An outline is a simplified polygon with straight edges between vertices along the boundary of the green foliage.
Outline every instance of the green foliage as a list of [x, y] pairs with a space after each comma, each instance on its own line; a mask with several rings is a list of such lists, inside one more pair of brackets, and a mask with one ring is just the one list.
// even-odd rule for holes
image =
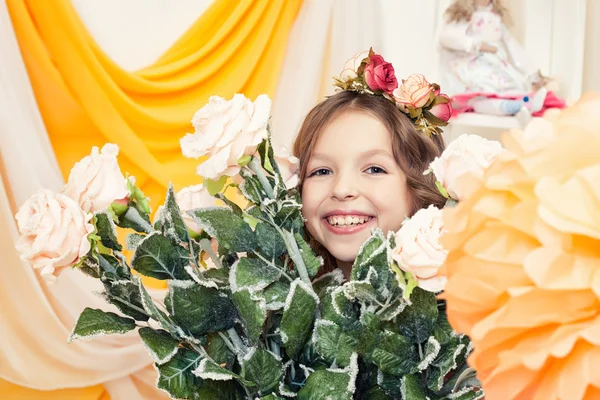
[[[81, 270], [102, 282], [106, 299], [124, 315], [86, 308], [78, 320], [70, 339], [137, 330], [155, 363], [159, 374], [157, 385], [174, 398], [197, 399], [253, 399], [276, 400], [295, 396], [300, 400], [319, 399], [431, 399], [479, 400], [484, 396], [474, 371], [465, 363], [471, 348], [468, 338], [453, 331], [449, 324], [443, 306], [433, 294], [416, 287], [408, 300], [405, 285], [399, 285], [390, 263], [394, 237], [385, 238], [381, 230], [376, 230], [360, 249], [347, 282], [339, 269], [322, 275], [322, 259], [315, 254], [303, 237], [304, 226], [298, 190], [286, 190], [269, 141], [264, 141], [257, 149], [260, 160], [249, 157], [240, 158], [242, 183], [227, 186], [239, 188], [250, 206], [243, 209], [223, 196], [225, 178], [214, 182], [205, 180], [205, 184], [227, 206], [195, 209], [189, 212], [204, 231], [199, 235], [189, 233], [170, 185], [160, 214], [151, 225], [147, 200], [138, 188], [130, 184], [133, 195], [128, 205], [95, 215], [94, 251], [80, 263]], [[160, 296], [146, 289], [139, 276], [131, 271], [168, 282], [168, 291]], [[117, 240], [116, 227], [131, 229], [126, 247], [134, 252], [130, 263], [120, 252], [124, 246]], [[217, 269], [204, 269], [210, 238], [218, 241], [218, 253], [212, 257]]]

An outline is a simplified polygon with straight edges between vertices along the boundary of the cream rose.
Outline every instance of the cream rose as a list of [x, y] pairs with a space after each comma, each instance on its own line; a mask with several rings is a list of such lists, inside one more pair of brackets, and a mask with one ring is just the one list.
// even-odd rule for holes
[[179, 141], [184, 155], [189, 158], [210, 157], [197, 167], [197, 173], [201, 176], [213, 180], [217, 180], [223, 176], [232, 176], [237, 175], [240, 169], [238, 161], [241, 157], [254, 155], [258, 146], [267, 136], [267, 126], [270, 115], [271, 101], [267, 95], [261, 95], [253, 102], [240, 94], [236, 94], [231, 100], [227, 101], [221, 97], [213, 96], [209, 99], [209, 103], [195, 113], [192, 123], [195, 128], [195, 133], [187, 135]]
[[41, 274], [48, 282], [53, 282], [62, 270], [76, 263], [91, 250], [91, 245], [87, 236], [94, 231], [93, 225], [89, 223], [94, 215], [84, 212], [76, 201], [62, 194], [56, 194], [48, 190], [41, 190], [28, 199], [19, 210], [16, 216], [19, 231], [21, 235], [16, 245], [17, 249], [21, 254], [21, 259], [27, 262], [35, 269], [41, 269]]
[[361, 64], [363, 60], [369, 56], [369, 51], [362, 51], [364, 52], [357, 53], [354, 57], [350, 59], [345, 63], [344, 68], [340, 74], [340, 79], [346, 82], [351, 79], [357, 78], [357, 71]]
[[297, 174], [299, 170], [299, 159], [291, 154], [291, 152], [284, 146], [282, 146], [274, 151], [274, 157], [280, 171], [283, 180], [285, 184], [287, 189], [291, 189], [297, 186], [299, 181], [299, 178]]
[[471, 134], [463, 134], [449, 144], [440, 157], [436, 157], [430, 165], [430, 169], [434, 174], [437, 180], [447, 191], [449, 196], [456, 200], [463, 200], [471, 191], [467, 189], [468, 181], [474, 179], [481, 180], [485, 171], [496, 157], [503, 150], [500, 142], [488, 140], [480, 136]]
[[405, 104], [409, 104], [417, 108], [425, 106], [429, 100], [431, 95], [434, 91], [433, 87], [422, 74], [414, 74], [409, 76], [406, 80], [402, 80], [402, 84], [393, 91], [393, 96], [398, 103]]
[[126, 187], [126, 181], [120, 169], [116, 158], [119, 152], [118, 146], [114, 144], [106, 144], [99, 152], [98, 147], [93, 147], [90, 155], [85, 157], [75, 164], [71, 171], [66, 185], [62, 192], [64, 194], [78, 202], [84, 211], [93, 213], [107, 208], [112, 202], [124, 199], [128, 197], [129, 193]]
[[418, 280], [418, 286], [427, 291], [438, 292], [443, 290], [447, 279], [442, 275], [441, 270], [448, 253], [441, 245], [440, 240], [443, 230], [442, 211], [432, 205], [427, 208], [419, 210], [414, 216], [403, 223], [401, 228], [395, 235], [396, 246], [392, 251], [392, 257], [397, 263], [400, 269], [413, 275]]

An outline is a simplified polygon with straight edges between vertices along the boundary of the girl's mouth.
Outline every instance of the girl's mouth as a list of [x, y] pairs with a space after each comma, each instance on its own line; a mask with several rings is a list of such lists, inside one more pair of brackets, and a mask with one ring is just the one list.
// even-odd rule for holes
[[333, 214], [322, 219], [324, 225], [327, 230], [335, 234], [342, 234], [340, 235], [352, 234], [363, 230], [371, 226], [376, 219], [372, 216], [353, 214], [338, 214], [340, 215]]

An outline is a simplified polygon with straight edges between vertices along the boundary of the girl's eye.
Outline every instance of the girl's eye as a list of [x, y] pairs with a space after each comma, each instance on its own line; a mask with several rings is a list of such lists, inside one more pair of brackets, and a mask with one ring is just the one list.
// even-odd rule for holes
[[331, 171], [325, 168], [321, 168], [312, 172], [309, 176], [309, 177], [318, 176], [322, 176], [331, 174]]
[[370, 174], [387, 174], [387, 170], [386, 172], [383, 168], [376, 166], [372, 166], [368, 168], [364, 171]]

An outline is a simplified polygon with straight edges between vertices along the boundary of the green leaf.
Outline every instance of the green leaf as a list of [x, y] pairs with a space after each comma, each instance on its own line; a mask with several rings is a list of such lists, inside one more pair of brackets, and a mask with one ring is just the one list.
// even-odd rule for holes
[[328, 288], [332, 287], [338, 287], [342, 284], [344, 280], [344, 276], [342, 271], [338, 268], [333, 271], [323, 275], [316, 279], [312, 283], [313, 289], [318, 295], [321, 300], [324, 297]]
[[110, 255], [106, 254], [98, 254], [97, 256], [98, 264], [100, 268], [100, 274], [103, 279], [117, 280], [130, 279], [130, 272], [128, 268], [123, 266], [120, 261], [116, 258]]
[[178, 349], [179, 341], [173, 338], [169, 332], [160, 329], [156, 330], [148, 327], [142, 327], [138, 332], [141, 338], [148, 349], [153, 360], [159, 365], [169, 361], [174, 356]]
[[200, 363], [197, 369], [193, 371], [194, 375], [207, 380], [224, 381], [228, 381], [233, 379], [237, 379], [241, 381], [244, 385], [248, 387], [252, 387], [257, 386], [252, 382], [244, 380], [241, 376], [227, 369], [222, 367], [214, 362], [208, 359], [203, 359]]
[[135, 320], [130, 318], [122, 317], [114, 313], [86, 307], [80, 315], [78, 319], [75, 327], [68, 340], [68, 342], [81, 338], [89, 338], [105, 334], [124, 333], [131, 331], [136, 327]]
[[304, 224], [301, 212], [302, 207], [300, 198], [297, 194], [292, 197], [288, 194], [285, 200], [278, 202], [278, 211], [274, 218], [275, 223], [282, 229], [290, 232], [299, 233], [303, 232]]
[[179, 254], [175, 247], [170, 240], [156, 232], [147, 236], [140, 243], [132, 259], [131, 264], [134, 269], [143, 275], [162, 280], [171, 279], [187, 279], [188, 275], [185, 271]]
[[447, 316], [445, 312], [439, 312], [439, 313], [434, 329], [433, 334], [437, 341], [442, 345], [447, 344], [452, 338], [456, 337], [456, 334], [450, 325], [448, 321]]
[[133, 281], [137, 286], [139, 292], [142, 305], [148, 316], [154, 320], [159, 322], [161, 326], [167, 330], [172, 330], [172, 323], [164, 312], [158, 309], [157, 307], [143, 285], [142, 280], [137, 276], [133, 276]]
[[345, 369], [323, 369], [317, 370], [310, 374], [305, 385], [298, 393], [298, 400], [319, 400], [323, 399], [342, 400], [352, 400], [354, 394], [356, 377], [358, 372], [357, 357], [355, 353], [352, 357], [350, 366]]
[[200, 400], [210, 399], [211, 400], [245, 400], [244, 396], [240, 393], [241, 387], [234, 386], [231, 382], [225, 381], [204, 380], [198, 391], [196, 398]]
[[262, 328], [267, 316], [266, 304], [264, 299], [253, 297], [251, 293], [245, 289], [232, 294], [232, 299], [242, 323], [248, 339], [251, 345], [257, 345], [262, 332]]
[[385, 292], [389, 282], [391, 272], [388, 260], [388, 246], [381, 230], [377, 229], [374, 233], [360, 248], [352, 268], [351, 277], [351, 281], [369, 281], [378, 292]]
[[408, 306], [400, 313], [396, 319], [400, 332], [414, 343], [422, 343], [426, 341], [433, 332], [438, 316], [438, 311], [436, 298], [434, 294], [417, 287], [413, 292], [410, 300], [412, 304]]
[[114, 250], [121, 251], [122, 247], [117, 238], [116, 227], [111, 217], [106, 211], [95, 214], [96, 221], [95, 223], [96, 229], [96, 233], [101, 239], [101, 243], [106, 247]]
[[449, 199], [449, 195], [446, 189], [440, 182], [436, 180], [435, 183], [436, 187], [440, 193], [441, 194], [447, 199]]
[[235, 292], [239, 290], [248, 289], [253, 292], [261, 290], [265, 288], [272, 283], [278, 280], [281, 276], [281, 272], [276, 266], [268, 265], [260, 259], [243, 257], [230, 269], [230, 280], [231, 290]]
[[442, 345], [440, 350], [436, 358], [429, 369], [428, 380], [428, 387], [434, 391], [439, 391], [446, 383], [445, 378], [451, 371], [463, 369], [468, 350], [468, 339], [464, 339], [458, 336], [454, 336], [449, 341]]
[[275, 228], [268, 224], [260, 221], [256, 226], [256, 235], [259, 249], [264, 256], [269, 259], [274, 259], [279, 257], [286, 252], [286, 245], [278, 231]]
[[189, 239], [187, 227], [182, 217], [180, 209], [176, 201], [176, 199], [172, 184], [170, 182], [168, 189], [164, 206], [162, 212], [163, 227], [164, 227], [166, 236], [176, 243], [180, 242], [187, 243]]
[[241, 216], [236, 215], [230, 208], [224, 207], [211, 207], [192, 210], [188, 213], [193, 216], [196, 221], [201, 228], [218, 241], [219, 247], [223, 246], [228, 249], [234, 252], [245, 252], [255, 250], [257, 243], [254, 233], [250, 227]]
[[295, 233], [294, 237], [298, 245], [300, 252], [308, 273], [310, 277], [316, 276], [320, 269], [323, 264], [323, 258], [315, 255], [311, 247], [310, 247], [299, 233]]
[[360, 301], [364, 301], [368, 305], [379, 305], [383, 301], [371, 283], [367, 281], [363, 282], [356, 281], [352, 281], [344, 285], [344, 294], [349, 298], [356, 299]]
[[283, 374], [283, 366], [281, 360], [271, 352], [263, 349], [254, 347], [250, 351], [242, 360], [242, 367], [241, 376], [257, 385], [259, 396], [264, 396], [275, 390], [278, 386]]
[[267, 310], [278, 310], [283, 308], [290, 288], [289, 285], [279, 281], [276, 281], [263, 290], [262, 297], [265, 299]]
[[425, 400], [427, 399], [425, 391], [417, 375], [403, 375], [400, 380], [400, 386], [403, 399], [416, 400]]
[[317, 351], [327, 362], [331, 363], [335, 362], [342, 367], [350, 366], [351, 357], [354, 352], [357, 352], [357, 348], [359, 344], [359, 338], [355, 336], [349, 336], [344, 333], [341, 328], [330, 321], [326, 320], [318, 320], [315, 327], [313, 340]]
[[240, 175], [243, 179], [243, 181], [240, 185], [239, 188], [242, 193], [246, 199], [255, 204], [260, 205], [264, 199], [269, 198], [265, 192], [259, 179], [249, 171], [244, 168], [240, 169]]
[[266, 139], [261, 142], [258, 147], [257, 150], [260, 156], [261, 163], [263, 168], [264, 169], [271, 174], [275, 174], [275, 170], [272, 165], [277, 165], [273, 157], [273, 152], [271, 144], [270, 139]]
[[235, 361], [235, 355], [229, 348], [225, 342], [218, 333], [209, 333], [207, 336], [207, 342], [204, 347], [207, 353], [216, 363], [221, 364], [225, 364], [226, 367], [231, 368]]
[[183, 399], [199, 399], [197, 392], [203, 380], [192, 373], [198, 366], [202, 357], [198, 354], [192, 351], [182, 348], [180, 348], [171, 360], [162, 365], [158, 365], [157, 368], [159, 374], [157, 383], [157, 387], [164, 390], [171, 395], [172, 398]]
[[238, 159], [238, 166], [242, 167], [246, 165], [251, 161], [252, 157], [253, 156], [248, 155], [244, 155]]
[[377, 381], [378, 386], [383, 390], [386, 394], [394, 399], [403, 399], [400, 386], [400, 379], [397, 377], [389, 374], [383, 373], [380, 369], [379, 371]]
[[466, 388], [451, 395], [446, 396], [441, 400], [479, 400], [485, 398], [485, 394], [483, 390], [479, 388]]
[[104, 282], [107, 298], [110, 303], [114, 305], [123, 313], [139, 321], [147, 321], [149, 318], [144, 309], [138, 287], [133, 282], [126, 280], [119, 281], [114, 281]]
[[269, 394], [269, 395], [259, 398], [259, 400], [285, 400], [285, 398], [284, 397], [280, 397], [274, 394]]
[[138, 232], [151, 234], [154, 230], [151, 224], [148, 216], [145, 212], [141, 210], [139, 205], [134, 203], [127, 210], [124, 214], [120, 216], [117, 224], [119, 227], [132, 229]]
[[362, 328], [359, 319], [359, 315], [352, 302], [345, 297], [342, 286], [337, 287], [330, 287], [326, 289], [326, 293], [322, 298], [320, 309], [322, 318], [330, 320], [334, 322], [341, 327], [345, 331], [350, 331]]
[[385, 330], [380, 335], [380, 340], [373, 351], [372, 356], [373, 362], [385, 373], [397, 376], [401, 376], [410, 373], [418, 365], [419, 359], [413, 344], [405, 337], [396, 333]]
[[205, 186], [208, 192], [211, 196], [215, 196], [218, 192], [219, 193], [226, 183], [228, 177], [224, 175], [224, 176], [221, 177], [216, 181], [206, 178], [204, 178], [203, 182], [204, 188]]
[[214, 288], [193, 284], [185, 285], [171, 281], [169, 284], [169, 294], [164, 303], [171, 312], [173, 319], [179, 324], [187, 328], [189, 332], [195, 335], [202, 335], [208, 332], [214, 332], [228, 329], [234, 326], [237, 315], [233, 302], [223, 293]]
[[311, 286], [298, 279], [292, 282], [285, 306], [280, 328], [281, 337], [287, 353], [290, 358], [294, 358], [301, 350], [310, 334], [312, 325], [315, 317], [315, 312], [318, 302], [318, 297], [314, 292]]

